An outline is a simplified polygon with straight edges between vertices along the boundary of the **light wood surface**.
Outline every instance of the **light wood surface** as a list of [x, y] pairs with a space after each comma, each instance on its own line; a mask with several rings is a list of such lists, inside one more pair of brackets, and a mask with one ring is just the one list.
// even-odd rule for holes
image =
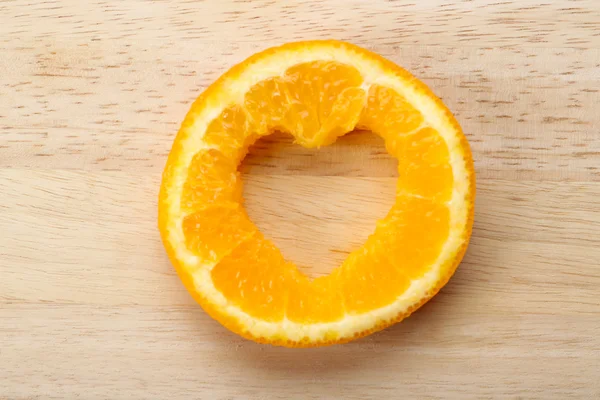
[[[0, 399], [233, 399], [499, 398], [600, 399], [600, 7], [596, 0], [567, 1], [425, 0], [410, 2], [376, 0], [210, 1], [0, 0]], [[347, 40], [381, 53], [420, 77], [449, 105], [466, 131], [474, 153], [478, 179], [475, 225], [469, 253], [451, 282], [437, 297], [405, 322], [352, 344], [309, 350], [295, 350], [256, 345], [231, 334], [207, 316], [188, 296], [166, 257], [156, 227], [156, 203], [162, 168], [179, 124], [193, 99], [226, 69], [258, 50], [292, 40], [330, 37]], [[286, 256], [314, 275], [326, 273], [369, 234], [391, 203], [396, 167], [377, 138], [357, 132], [320, 151], [303, 150], [280, 135], [259, 142], [243, 165], [248, 211], [261, 229], [279, 245]]]

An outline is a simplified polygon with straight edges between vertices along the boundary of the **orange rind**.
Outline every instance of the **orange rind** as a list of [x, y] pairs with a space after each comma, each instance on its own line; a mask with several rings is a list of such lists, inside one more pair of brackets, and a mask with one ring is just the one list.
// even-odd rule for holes
[[[438, 292], [454, 273], [466, 250], [472, 228], [475, 192], [475, 174], [469, 145], [458, 123], [446, 107], [425, 85], [399, 66], [371, 52], [347, 43], [335, 41], [308, 41], [288, 44], [263, 51], [230, 69], [199, 96], [188, 113], [175, 140], [164, 171], [159, 201], [159, 227], [166, 250], [180, 277], [191, 294], [210, 315], [235, 333], [258, 342], [294, 347], [308, 347], [347, 342], [382, 329], [408, 316]], [[292, 135], [299, 146], [315, 148], [328, 145], [355, 128], [366, 129], [382, 137], [389, 153], [398, 159], [398, 181], [395, 204], [362, 246], [354, 250], [342, 264], [327, 276], [311, 279], [299, 271], [258, 229], [246, 214], [243, 206], [241, 178], [237, 168], [251, 144], [261, 137], [278, 130]]]

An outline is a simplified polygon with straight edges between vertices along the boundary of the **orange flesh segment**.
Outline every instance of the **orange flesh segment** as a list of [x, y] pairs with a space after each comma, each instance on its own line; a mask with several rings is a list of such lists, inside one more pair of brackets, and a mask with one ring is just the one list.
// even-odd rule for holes
[[210, 149], [200, 152], [195, 155], [188, 170], [188, 177], [184, 186], [182, 194], [182, 208], [188, 211], [193, 211], [195, 207], [202, 206], [213, 203], [220, 203], [228, 201], [239, 202], [242, 195], [242, 185], [241, 178], [237, 170], [237, 166], [233, 161], [228, 159], [219, 151], [215, 149]]
[[312, 281], [296, 269], [289, 287], [286, 313], [287, 319], [297, 322], [313, 323], [338, 321], [343, 318], [345, 314], [342, 295], [339, 290], [338, 275], [334, 272], [327, 276], [317, 278]]
[[341, 268], [340, 284], [343, 295], [345, 308], [348, 313], [363, 313], [390, 304], [409, 287], [410, 281], [391, 261], [378, 241], [377, 235], [372, 235], [362, 248], [350, 254]]
[[305, 138], [309, 139], [318, 132], [320, 127], [319, 118], [319, 113], [316, 100], [318, 97], [317, 88], [320, 84], [319, 70], [316, 67], [315, 63], [302, 64], [289, 68], [284, 75], [284, 79], [287, 92], [288, 107], [287, 114], [288, 126], [291, 130], [290, 133], [294, 135], [300, 143]]
[[410, 193], [443, 202], [449, 201], [452, 195], [453, 183], [453, 177], [448, 148], [444, 140], [435, 129], [427, 127], [413, 134], [403, 136], [396, 141], [390, 152], [398, 158], [398, 169], [399, 173], [398, 188], [399, 192]]
[[211, 272], [212, 279], [217, 289], [232, 303], [251, 316], [267, 321], [281, 321], [285, 314], [285, 301], [291, 268], [286, 263], [279, 250], [270, 242], [265, 239], [258, 233], [243, 242], [217, 264]]
[[237, 105], [226, 107], [218, 117], [209, 124], [205, 133], [204, 139], [206, 143], [219, 149], [223, 154], [228, 155], [233, 162], [237, 165], [245, 157], [248, 147], [256, 140], [257, 136], [252, 127], [243, 108]]
[[411, 132], [417, 129], [423, 122], [423, 117], [405, 98], [392, 89], [375, 84], [372, 84], [369, 89], [366, 106], [364, 109], [360, 118], [359, 126], [368, 129], [381, 136], [386, 140], [386, 145], [389, 141], [393, 141], [399, 135]]
[[399, 195], [394, 205], [386, 217], [379, 222], [374, 235], [381, 245], [381, 251], [401, 273], [411, 279], [419, 278], [428, 271], [439, 255], [448, 237], [450, 229], [450, 212], [447, 205], [438, 203], [432, 200], [410, 196]]
[[186, 246], [201, 258], [208, 261], [217, 261], [234, 249], [243, 241], [258, 230], [254, 224], [250, 221], [240, 205], [234, 204], [226, 204], [210, 206], [194, 212], [184, 218], [183, 223], [183, 230], [186, 240]]
[[316, 139], [316, 143], [320, 146], [325, 146], [331, 144], [339, 137], [353, 130], [357, 124], [365, 101], [366, 93], [361, 88], [353, 87], [349, 87], [339, 94], [335, 100], [327, 117], [322, 123], [321, 132]]
[[284, 78], [280, 77], [276, 77], [267, 79], [256, 84], [245, 94], [244, 103], [244, 107], [252, 117], [254, 128], [259, 135], [264, 135], [276, 130], [290, 132], [290, 124], [287, 119], [289, 107], [287, 90]]

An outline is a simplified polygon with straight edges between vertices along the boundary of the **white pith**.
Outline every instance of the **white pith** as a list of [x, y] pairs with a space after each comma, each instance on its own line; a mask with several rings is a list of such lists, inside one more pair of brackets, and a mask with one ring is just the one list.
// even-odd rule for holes
[[[206, 101], [205, 105], [188, 126], [183, 128], [179, 138], [181, 148], [177, 162], [167, 176], [172, 177], [166, 187], [168, 224], [166, 230], [169, 242], [173, 244], [175, 256], [191, 275], [196, 289], [218, 310], [239, 322], [251, 336], [273, 340], [308, 341], [317, 342], [346, 338], [374, 327], [395, 317], [420, 302], [440, 279], [440, 270], [446, 261], [454, 259], [464, 244], [467, 235], [468, 215], [468, 199], [470, 192], [470, 179], [460, 141], [460, 135], [448, 117], [434, 101], [408, 81], [383, 69], [379, 63], [352, 49], [330, 45], [322, 45], [303, 49], [283, 50], [258, 59], [255, 63], [248, 65], [235, 80], [224, 81], [222, 90], [215, 92]], [[285, 70], [294, 65], [317, 60], [334, 61], [351, 65], [360, 71], [364, 79], [364, 90], [374, 83], [393, 89], [406, 98], [425, 118], [424, 123], [436, 129], [445, 140], [449, 150], [454, 179], [454, 187], [451, 199], [447, 204], [450, 211], [450, 230], [448, 238], [437, 259], [426, 274], [417, 280], [413, 280], [408, 289], [389, 305], [366, 313], [353, 315], [349, 314], [339, 321], [323, 323], [304, 324], [284, 319], [279, 322], [269, 322], [256, 319], [229, 302], [215, 287], [211, 278], [211, 270], [215, 264], [206, 262], [187, 249], [182, 226], [183, 214], [180, 198], [187, 175], [187, 169], [193, 157], [199, 150], [209, 147], [204, 141], [203, 137], [209, 122], [218, 117], [223, 109], [233, 104], [242, 104], [245, 93], [254, 85], [270, 77], [282, 75]]]

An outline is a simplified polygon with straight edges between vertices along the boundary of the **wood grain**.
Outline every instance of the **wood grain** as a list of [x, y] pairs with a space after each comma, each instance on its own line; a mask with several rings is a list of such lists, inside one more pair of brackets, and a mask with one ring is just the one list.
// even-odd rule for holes
[[[0, 399], [250, 398], [255, 399], [389, 398], [398, 397], [474, 399], [489, 398], [600, 398], [600, 156], [600, 10], [595, 0], [539, 2], [482, 0], [460, 1], [427, 0], [411, 3], [387, 0], [218, 1], [126, 0], [120, 2], [61, 0], [0, 0], [0, 355]], [[178, 126], [194, 98], [230, 66], [261, 49], [292, 40], [335, 37], [374, 50], [407, 68], [430, 86], [456, 114], [472, 145], [479, 182], [472, 246], [457, 273], [443, 292], [408, 320], [381, 333], [347, 345], [311, 350], [291, 350], [256, 345], [231, 334], [211, 319], [187, 295], [166, 257], [156, 227], [156, 200], [162, 169]], [[390, 207], [397, 167], [375, 136], [358, 131], [319, 151], [302, 149], [280, 134], [259, 141], [242, 165], [246, 202], [251, 217], [288, 257], [314, 276], [326, 273], [371, 232], [374, 223]]]

